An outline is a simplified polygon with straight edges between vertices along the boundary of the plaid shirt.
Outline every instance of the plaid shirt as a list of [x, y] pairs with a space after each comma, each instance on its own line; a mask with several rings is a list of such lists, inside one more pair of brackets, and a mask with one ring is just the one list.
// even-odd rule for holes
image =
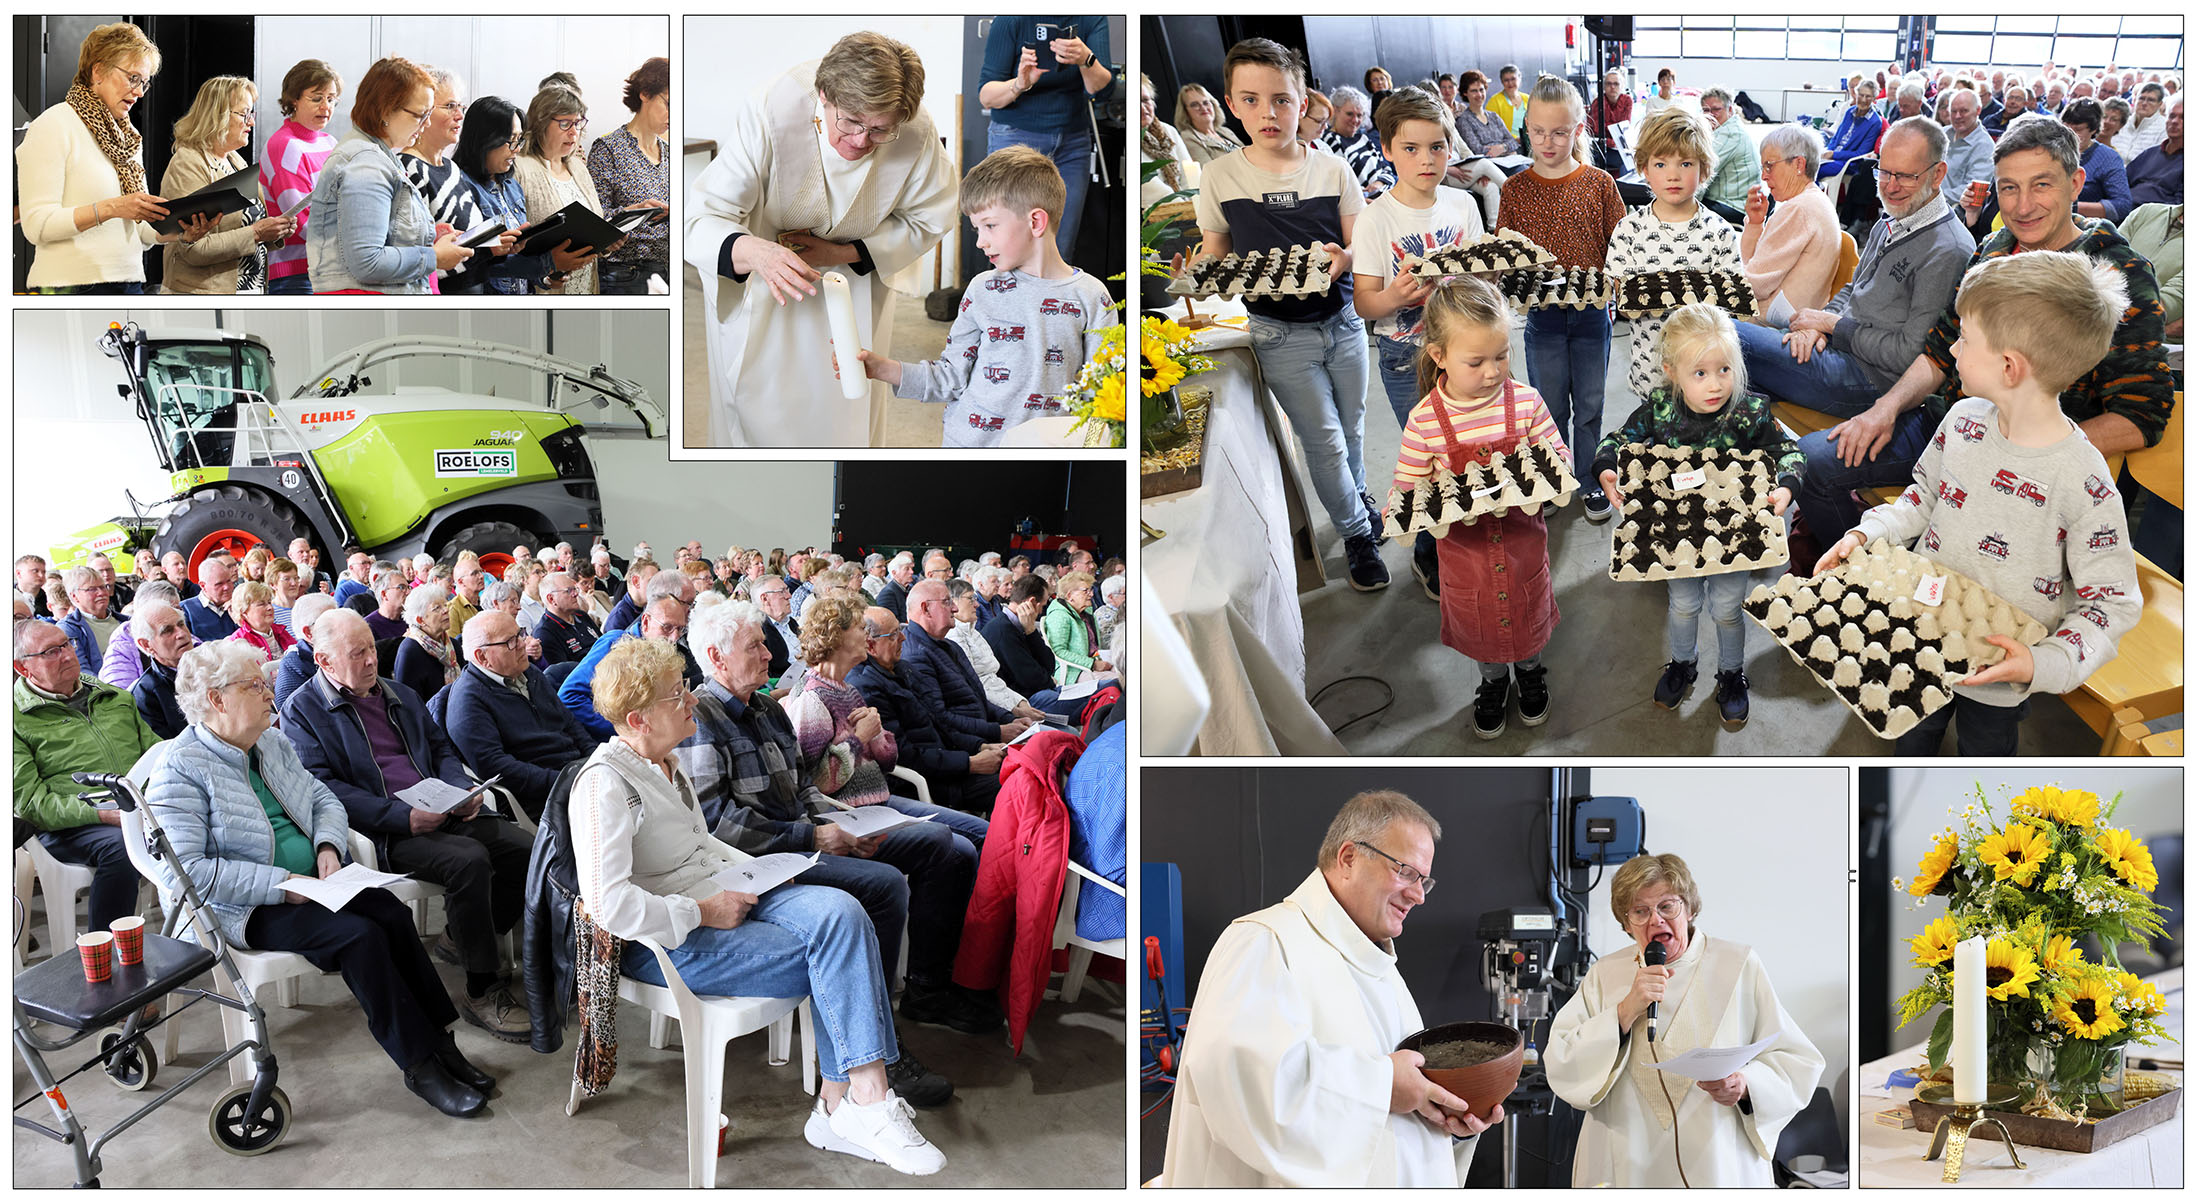
[[744, 704], [713, 678], [697, 691], [696, 732], [674, 752], [693, 785], [707, 823], [717, 838], [751, 855], [815, 849], [813, 816], [841, 807], [816, 788], [800, 769], [801, 759], [792, 724], [779, 705], [760, 689]]

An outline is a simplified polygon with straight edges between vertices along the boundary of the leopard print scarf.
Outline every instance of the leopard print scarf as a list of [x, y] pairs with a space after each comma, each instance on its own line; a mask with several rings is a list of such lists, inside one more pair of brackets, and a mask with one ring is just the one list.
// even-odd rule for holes
[[143, 142], [142, 134], [126, 122], [115, 118], [104, 102], [86, 86], [80, 83], [71, 85], [66, 94], [66, 102], [77, 114], [120, 178], [121, 196], [146, 192], [146, 176], [139, 157]]
[[575, 1079], [583, 1095], [593, 1097], [608, 1087], [617, 1069], [617, 1016], [618, 990], [624, 941], [597, 926], [577, 898], [573, 909], [575, 936], [575, 969], [578, 999], [579, 1024], [574, 1068]]
[[1182, 165], [1175, 159], [1172, 142], [1154, 126], [1142, 126], [1140, 132], [1142, 158], [1146, 161], [1164, 163], [1159, 174], [1172, 192], [1182, 190], [1186, 187]]

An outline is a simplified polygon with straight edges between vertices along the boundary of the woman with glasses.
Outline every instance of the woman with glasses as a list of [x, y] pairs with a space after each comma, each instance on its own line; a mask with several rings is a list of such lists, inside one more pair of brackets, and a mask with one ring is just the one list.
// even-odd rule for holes
[[[279, 214], [269, 215], [257, 196], [245, 211], [223, 215], [207, 235], [191, 245], [171, 241], [164, 249], [162, 292], [169, 294], [259, 294], [265, 292], [269, 247], [280, 243], [290, 234], [293, 223]], [[249, 166], [240, 152], [252, 146], [256, 87], [246, 78], [223, 75], [203, 83], [191, 108], [174, 126], [174, 149], [160, 188], [165, 196], [182, 196]]]
[[1063, 686], [1075, 683], [1091, 670], [1109, 671], [1112, 664], [1099, 653], [1100, 643], [1093, 615], [1095, 580], [1089, 572], [1075, 571], [1063, 576], [1057, 586], [1057, 596], [1045, 610], [1041, 620], [1042, 632], [1055, 658], [1056, 683]]
[[424, 701], [431, 698], [456, 679], [462, 664], [451, 636], [450, 592], [443, 584], [431, 583], [414, 588], [407, 596], [403, 608], [406, 629], [399, 641], [393, 669], [393, 679], [413, 689]]
[[[542, 220], [577, 202], [599, 215], [605, 211], [578, 147], [589, 123], [580, 95], [558, 85], [541, 89], [527, 108], [522, 149], [512, 168], [526, 202], [526, 216], [529, 223]], [[592, 295], [598, 293], [597, 252], [565, 241], [559, 245], [561, 263], [536, 290], [540, 294]]]
[[1243, 147], [1244, 141], [1224, 123], [1222, 105], [1204, 87], [1196, 83], [1180, 86], [1174, 115], [1175, 127], [1192, 159], [1201, 164]]
[[[669, 211], [669, 61], [662, 57], [650, 58], [626, 80], [622, 100], [634, 117], [591, 145], [587, 154], [588, 171], [604, 204], [612, 210], [646, 207]], [[603, 295], [645, 295], [652, 275], [668, 286], [672, 277], [669, 264], [669, 223], [659, 220], [636, 229], [615, 252], [605, 256], [599, 271]]]
[[859, 400], [846, 400], [835, 372], [829, 321], [818, 283], [825, 271], [845, 276], [869, 348], [892, 345], [892, 297], [886, 278], [913, 265], [954, 228], [959, 179], [923, 106], [925, 67], [908, 45], [863, 31], [840, 38], [821, 60], [795, 65], [735, 114], [717, 157], [693, 185], [683, 246], [705, 283], [711, 401], [709, 444], [753, 446], [858, 446], [881, 443], [890, 388], [874, 381]]
[[316, 178], [338, 141], [326, 129], [336, 113], [343, 83], [334, 69], [316, 58], [296, 62], [284, 76], [278, 103], [285, 121], [270, 137], [260, 157], [259, 176], [263, 195], [271, 199], [275, 213], [292, 213], [293, 228], [269, 254], [268, 287], [269, 294], [311, 294], [304, 229], [309, 213], [300, 203], [310, 197]]
[[[517, 231], [527, 224], [527, 201], [513, 172], [513, 164], [525, 141], [520, 110], [509, 101], [493, 95], [476, 100], [466, 112], [451, 159], [481, 220], [502, 222], [508, 230]], [[468, 268], [445, 278], [442, 290], [447, 294], [496, 294], [524, 296], [554, 270], [570, 270], [586, 262], [586, 255], [550, 253], [534, 255], [512, 254], [500, 239], [501, 250], [469, 261]]]
[[64, 99], [27, 124], [16, 151], [17, 221], [33, 252], [27, 284], [43, 294], [143, 294], [144, 286], [143, 250], [178, 240], [195, 244], [214, 227], [204, 216], [187, 221], [178, 234], [160, 234], [149, 222], [168, 216], [162, 197], [147, 191], [142, 134], [129, 123], [130, 108], [144, 95], [160, 65], [160, 51], [136, 25], [120, 22], [95, 27], [81, 44], [78, 69]]
[[434, 113], [435, 82], [423, 66], [394, 56], [376, 61], [362, 78], [352, 117], [353, 130], [328, 157], [310, 195], [314, 218], [308, 230], [308, 263], [315, 294], [428, 294], [435, 274], [468, 260], [474, 253], [458, 244], [456, 231], [439, 231], [433, 215], [405, 175], [396, 153], [415, 139]]
[[[467, 112], [463, 82], [452, 72], [433, 67], [424, 67], [434, 82], [431, 115], [398, 159], [409, 181], [427, 205], [435, 221], [465, 235], [488, 221], [476, 201], [475, 191], [456, 164], [453, 151], [461, 139]], [[438, 278], [437, 290], [442, 294], [473, 294], [481, 292], [487, 280], [486, 270], [495, 259], [509, 255], [517, 239], [517, 222], [498, 239], [486, 245], [460, 269]]]
[[[1750, 947], [1705, 935], [1698, 926], [1704, 905], [1694, 876], [1679, 855], [1636, 856], [1612, 874], [1610, 908], [1631, 940], [1622, 948], [1604, 950], [1552, 1024], [1544, 1062], [1554, 1093], [1584, 1114], [1571, 1176], [1576, 1187], [1772, 1187], [1771, 1157], [1784, 1127], [1807, 1105], [1825, 1062], [1782, 1007], [1760, 959]], [[1704, 1083], [1656, 1068], [1656, 1064], [1692, 1049], [1747, 1047], [1770, 1038], [1771, 1044], [1739, 1070]]]
[[1762, 312], [1762, 324], [1784, 330], [1795, 311], [1825, 308], [1841, 250], [1841, 230], [1831, 199], [1813, 183], [1825, 147], [1819, 134], [1808, 127], [1791, 124], [1777, 127], [1765, 136], [1759, 146], [1762, 185], [1749, 193], [1740, 248], [1743, 269]]

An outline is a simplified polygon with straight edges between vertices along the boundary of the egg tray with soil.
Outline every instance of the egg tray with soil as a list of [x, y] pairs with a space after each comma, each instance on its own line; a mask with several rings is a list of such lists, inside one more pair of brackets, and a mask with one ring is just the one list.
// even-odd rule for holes
[[1432, 463], [1432, 473], [1417, 482], [1409, 495], [1393, 487], [1387, 499], [1382, 532], [1387, 538], [1407, 538], [1424, 531], [1442, 538], [1456, 525], [1512, 509], [1529, 509], [1540, 505], [1563, 506], [1579, 487], [1555, 439], [1547, 436], [1524, 441], [1515, 453], [1495, 452], [1486, 464], [1467, 462], [1465, 470], [1454, 475], [1442, 461]]
[[1556, 262], [1555, 255], [1516, 231], [1507, 229], [1484, 235], [1472, 241], [1437, 249], [1424, 256], [1409, 259], [1401, 265], [1400, 273], [1432, 278], [1454, 275], [1499, 273]]
[[1615, 288], [1615, 308], [1619, 316], [1630, 319], [1662, 315], [1690, 303], [1711, 303], [1740, 318], [1753, 319], [1761, 316], [1759, 305], [1745, 275], [1733, 270], [1676, 269], [1634, 273], [1619, 278]]
[[[1617, 581], [1648, 581], [1713, 575], [1785, 565], [1789, 556], [1784, 525], [1767, 507], [1774, 486], [1773, 461], [1763, 450], [1736, 451], [1630, 444], [1620, 450], [1619, 469], [1622, 506], [1613, 534], [1609, 575]], [[1681, 485], [1700, 476], [1700, 482]]]
[[[1743, 609], [1882, 738], [1895, 739], [1952, 701], [1959, 680], [2006, 657], [2006, 651], [1984, 639], [1997, 634], [2030, 646], [2047, 636], [2047, 628], [1980, 584], [1882, 538], [1824, 574], [1807, 580], [1793, 574], [1753, 591]], [[1940, 604], [1931, 606], [1915, 597], [1927, 577], [1945, 578]]]
[[1199, 298], [1224, 297], [1272, 298], [1326, 294], [1334, 288], [1330, 257], [1320, 243], [1231, 253], [1217, 258], [1206, 258], [1193, 262], [1168, 283], [1168, 293]]
[[1553, 265], [1543, 265], [1505, 272], [1497, 277], [1497, 286], [1515, 308], [1526, 310], [1549, 308], [1602, 309], [1612, 301], [1613, 278], [1598, 268], [1566, 268]]

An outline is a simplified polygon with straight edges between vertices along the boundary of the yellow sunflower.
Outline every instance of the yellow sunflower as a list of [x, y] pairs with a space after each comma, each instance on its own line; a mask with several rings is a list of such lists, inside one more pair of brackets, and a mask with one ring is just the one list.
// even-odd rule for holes
[[2040, 965], [2045, 972], [2052, 974], [2062, 974], [2085, 966], [2085, 959], [2081, 951], [2068, 936], [2057, 935], [2048, 939], [2040, 957]]
[[1955, 860], [1958, 848], [1957, 838], [1953, 831], [1944, 830], [1933, 846], [1920, 861], [1918, 874], [1909, 887], [1910, 894], [1919, 897], [1930, 895], [1940, 884]]
[[1091, 404], [1090, 415], [1101, 420], [1121, 422], [1125, 420], [1125, 385], [1122, 375], [1108, 375], [1095, 390]]
[[2080, 981], [2067, 995], [2056, 1000], [2053, 1006], [2053, 1016], [2072, 1034], [2083, 1039], [2097, 1040], [2123, 1028], [2125, 1022], [2114, 1010], [2114, 1001], [2119, 997], [2119, 989], [2110, 981], [2097, 977], [2090, 977]]
[[2099, 802], [2096, 794], [2074, 789], [2067, 790], [2049, 786], [2028, 789], [2011, 799], [2012, 812], [2028, 812], [2066, 825], [2090, 826], [2098, 816]]
[[2158, 884], [2158, 875], [2150, 852], [2143, 841], [2122, 829], [2111, 829], [2104, 832], [2094, 846], [2095, 850], [2112, 870], [2129, 885], [2145, 892], [2152, 892]]
[[1992, 1000], [2005, 1000], [2020, 996], [2030, 998], [2029, 985], [2040, 978], [2040, 969], [2030, 950], [1997, 936], [1989, 940], [1986, 949], [1986, 967], [1987, 997]]
[[1979, 857], [1982, 864], [1992, 867], [1997, 880], [2011, 881], [2021, 887], [2030, 887], [2050, 852], [2049, 840], [2042, 832], [2022, 824], [2013, 823], [2001, 831], [1986, 838], [1980, 844]]
[[1915, 965], [1923, 967], [1937, 966], [1951, 959], [1955, 943], [1962, 937], [1952, 918], [1944, 916], [1931, 922], [1923, 933], [1910, 939]]
[[2116, 981], [2127, 1004], [2136, 1015], [2149, 1017], [2158, 1016], [2167, 1011], [2166, 999], [2154, 985], [2129, 972], [2117, 972]]

